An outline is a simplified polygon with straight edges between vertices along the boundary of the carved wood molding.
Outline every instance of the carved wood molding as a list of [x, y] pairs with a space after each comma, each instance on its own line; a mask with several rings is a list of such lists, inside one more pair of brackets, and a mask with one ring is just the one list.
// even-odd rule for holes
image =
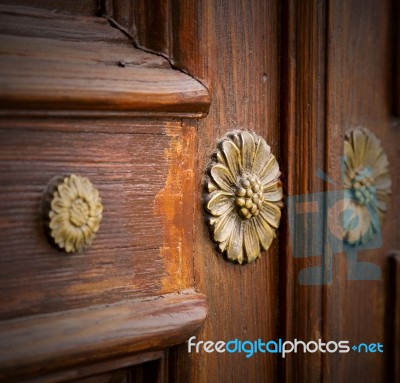
[[2, 29], [0, 36], [0, 50], [3, 57], [0, 69], [0, 80], [3, 84], [0, 90], [1, 115], [62, 115], [95, 116], [104, 113], [113, 116], [134, 116], [203, 117], [207, 114], [210, 102], [208, 90], [199, 82], [180, 71], [172, 69], [168, 61], [161, 57], [147, 53], [133, 47], [130, 39], [103, 18], [68, 15], [59, 13], [55, 19], [54, 12], [49, 10], [18, 6], [0, 5], [0, 22]]
[[87, 364], [96, 363], [130, 355], [140, 352], [160, 350], [183, 342], [195, 333], [205, 319], [207, 312], [205, 296], [189, 289], [179, 293], [122, 302], [51, 314], [33, 316], [22, 319], [4, 321], [0, 322], [0, 379], [4, 381], [15, 381], [39, 374], [43, 376], [64, 369], [69, 369], [79, 366], [83, 361]]

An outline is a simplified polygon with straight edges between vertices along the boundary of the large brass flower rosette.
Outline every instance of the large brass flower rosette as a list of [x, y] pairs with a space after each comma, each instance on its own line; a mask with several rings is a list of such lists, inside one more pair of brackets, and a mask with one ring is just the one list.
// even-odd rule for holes
[[280, 222], [282, 204], [282, 186], [280, 180], [280, 172], [278, 163], [270, 148], [262, 137], [253, 132], [247, 131], [233, 131], [225, 136], [218, 144], [207, 171], [205, 182], [204, 207], [207, 214], [207, 221], [211, 230], [213, 239], [218, 245], [219, 250], [225, 253], [228, 259], [238, 263], [251, 262], [259, 258], [261, 249], [267, 250], [270, 246]]
[[43, 200], [43, 211], [46, 231], [51, 241], [61, 249], [68, 253], [82, 251], [91, 245], [99, 228], [102, 217], [103, 208], [98, 190], [94, 187], [88, 178], [73, 174], [65, 177], [55, 177], [49, 184]]
[[351, 245], [360, 245], [368, 243], [379, 231], [383, 223], [384, 217], [388, 207], [389, 196], [391, 193], [391, 181], [389, 173], [389, 162], [387, 156], [382, 147], [379, 139], [371, 132], [368, 129], [359, 127], [348, 130], [345, 135], [344, 148], [344, 210], [351, 213], [343, 216], [344, 240]]

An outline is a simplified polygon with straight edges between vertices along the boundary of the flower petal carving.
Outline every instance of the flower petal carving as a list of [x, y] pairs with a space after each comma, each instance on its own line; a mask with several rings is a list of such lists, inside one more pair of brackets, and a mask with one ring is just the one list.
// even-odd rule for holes
[[50, 238], [58, 247], [68, 253], [75, 252], [80, 252], [91, 245], [100, 226], [103, 208], [98, 190], [96, 190], [88, 178], [73, 174], [65, 177], [57, 177], [51, 181], [47, 189], [43, 203], [45, 225]]
[[217, 191], [217, 192], [213, 194], [207, 205], [207, 207], [213, 216], [219, 216], [221, 215], [228, 210], [230, 206], [229, 199], [225, 192], [221, 192]]
[[223, 153], [226, 159], [226, 162], [228, 166], [231, 171], [232, 175], [239, 174], [242, 168], [242, 159], [241, 157], [239, 148], [231, 141], [225, 141], [221, 144], [222, 146]]
[[269, 146], [262, 137], [253, 132], [247, 131], [234, 131], [229, 133], [220, 141], [209, 165], [204, 184], [204, 206], [213, 240], [217, 243], [220, 251], [224, 252], [229, 260], [239, 263], [252, 262], [260, 257], [260, 250], [269, 248], [276, 234], [276, 230], [279, 226], [283, 197], [279, 166]]
[[212, 177], [215, 182], [219, 187], [222, 191], [228, 192], [232, 191], [232, 189], [234, 181], [232, 174], [229, 169], [225, 166], [221, 164], [218, 164], [211, 169]]
[[[361, 245], [369, 242], [380, 229], [383, 223], [389, 197], [391, 193], [391, 181], [388, 168], [389, 164], [387, 156], [382, 147], [379, 139], [371, 132], [365, 128], [359, 127], [348, 130], [345, 135], [344, 148], [344, 172], [343, 176], [344, 188], [344, 195], [349, 201], [345, 207], [347, 212], [352, 212], [349, 214], [344, 214], [343, 226], [344, 230], [344, 240], [351, 245]], [[355, 221], [359, 225], [354, 225]]]

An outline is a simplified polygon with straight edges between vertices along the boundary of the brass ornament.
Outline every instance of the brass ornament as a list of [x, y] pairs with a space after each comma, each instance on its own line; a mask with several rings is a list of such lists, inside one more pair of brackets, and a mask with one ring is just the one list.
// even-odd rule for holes
[[61, 249], [68, 253], [77, 252], [82, 251], [91, 245], [99, 228], [102, 217], [103, 208], [98, 190], [94, 187], [88, 178], [73, 174], [65, 177], [57, 177], [50, 182], [47, 189], [43, 203], [45, 223], [47, 233], [52, 241]]
[[276, 231], [280, 223], [283, 193], [278, 162], [263, 138], [253, 132], [237, 130], [229, 133], [220, 141], [209, 165], [205, 180], [204, 207], [207, 214], [207, 222], [210, 228], [213, 240], [217, 243], [220, 251], [225, 253], [228, 259], [239, 264], [252, 262], [259, 258], [261, 249], [268, 249], [276, 235]]
[[379, 139], [371, 132], [365, 128], [359, 127], [348, 130], [345, 135], [344, 148], [344, 172], [343, 176], [344, 188], [344, 204], [343, 209], [352, 213], [344, 217], [343, 222], [343, 238], [349, 245], [359, 245], [368, 243], [380, 229], [383, 223], [385, 214], [387, 210], [389, 197], [391, 193], [391, 181], [388, 168], [389, 164], [387, 156], [382, 147]]

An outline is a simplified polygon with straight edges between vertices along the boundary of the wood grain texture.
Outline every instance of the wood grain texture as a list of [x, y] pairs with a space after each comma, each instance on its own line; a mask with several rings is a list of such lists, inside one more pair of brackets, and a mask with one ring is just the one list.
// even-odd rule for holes
[[[247, 1], [211, 2], [171, 1], [170, 5], [172, 22], [171, 36], [174, 55], [169, 57], [172, 63], [197, 78], [210, 89], [212, 97], [210, 112], [207, 118], [198, 122], [196, 177], [195, 189], [196, 193], [194, 236], [195, 287], [207, 295], [209, 306], [209, 317], [198, 336], [198, 340], [260, 339], [275, 339], [278, 335], [278, 241], [274, 242], [269, 251], [253, 264], [242, 266], [230, 264], [215, 251], [204, 223], [201, 201], [201, 185], [203, 174], [217, 140], [230, 130], [241, 128], [253, 130], [264, 137], [275, 155], [280, 159], [279, 134], [279, 1]], [[200, 382], [211, 381], [242, 382], [277, 381], [278, 370], [276, 357], [269, 354], [255, 354], [249, 361], [243, 354], [189, 353], [184, 345], [172, 351], [169, 356], [170, 380], [177, 382]]]
[[[335, 190], [338, 186], [326, 184], [315, 176], [318, 168], [340, 185], [340, 157], [343, 153], [343, 131], [353, 126], [364, 126], [377, 134], [389, 156], [393, 185], [393, 196], [398, 195], [398, 128], [391, 123], [390, 70], [391, 61], [390, 16], [391, 5], [389, 1], [311, 2], [284, 1], [281, 10], [281, 80], [281, 132], [274, 131], [274, 103], [279, 94], [270, 75], [275, 75], [273, 61], [269, 56], [273, 51], [274, 21], [267, 18], [262, 23], [268, 31], [266, 38], [259, 29], [264, 7], [256, 2], [243, 4], [228, 2], [200, 5], [178, 0], [169, 2], [174, 11], [170, 23], [160, 28], [159, 33], [172, 35], [173, 43], [157, 45], [147, 26], [159, 17], [157, 12], [146, 14], [146, 23], [127, 25], [127, 31], [133, 31], [138, 45], [165, 55], [173, 64], [195, 76], [211, 90], [213, 103], [208, 118], [199, 124], [207, 135], [199, 137], [199, 173], [205, 168], [207, 148], [213, 147], [213, 139], [232, 126], [250, 126], [264, 117], [268, 122], [267, 137], [278, 135], [282, 144], [281, 158], [285, 174], [284, 185], [289, 196], [300, 194]], [[347, 281], [347, 261], [343, 254], [331, 255], [328, 248], [320, 257], [293, 259], [290, 247], [290, 228], [284, 225], [280, 269], [280, 324], [279, 335], [288, 339], [347, 339], [353, 343], [383, 341], [385, 317], [384, 309], [386, 272], [380, 281]], [[224, 270], [223, 264], [208, 266], [217, 259], [206, 255], [207, 262], [195, 259], [196, 284], [210, 297], [210, 316], [201, 335], [205, 339], [221, 338], [240, 332], [239, 325], [252, 309], [254, 297], [246, 289], [252, 285], [242, 274], [240, 280], [247, 288], [239, 291], [230, 280], [237, 270]], [[385, 375], [384, 356], [376, 354], [325, 355], [317, 354], [295, 354], [280, 365], [280, 378], [285, 381], [361, 381], [376, 382], [383, 381]], [[178, 374], [184, 380], [201, 381], [207, 378], [201, 374], [206, 365], [216, 379], [222, 375], [229, 381], [244, 380], [236, 366], [244, 367], [238, 358], [229, 364], [220, 355], [216, 361], [213, 355], [192, 356], [188, 366], [183, 348], [173, 362], [182, 367]], [[383, 231], [383, 248], [360, 253], [360, 260], [374, 262], [383, 269], [389, 248], [398, 245], [399, 238], [396, 229], [399, 225], [396, 201], [392, 196], [393, 208], [388, 215]], [[322, 265], [334, 278], [324, 286], [299, 286], [297, 276], [304, 267]], [[212, 254], [205, 243], [207, 235], [196, 233], [196, 248]], [[271, 381], [275, 370], [267, 361], [264, 366], [257, 365], [256, 370], [265, 372]], [[216, 284], [232, 294], [229, 305], [219, 291], [219, 298], [214, 293]], [[278, 302], [269, 296], [262, 307], [267, 311], [276, 309]], [[276, 19], [279, 13], [273, 2], [267, 2], [267, 14]], [[253, 73], [252, 80], [246, 77], [253, 66], [256, 73], [262, 66], [260, 57], [264, 57], [264, 74]], [[257, 90], [264, 89], [256, 81], [263, 78], [267, 91], [264, 98], [258, 98]], [[233, 314], [227, 320], [225, 313], [240, 307], [240, 319]], [[308, 242], [299, 238], [295, 243], [307, 250]], [[270, 274], [262, 280], [269, 286], [275, 285]], [[251, 331], [264, 335], [253, 322]], [[245, 303], [241, 301], [241, 293], [249, 295]], [[261, 312], [255, 311], [254, 316], [260, 320]], [[269, 105], [264, 113], [260, 112], [263, 105]], [[236, 330], [228, 326], [233, 320]], [[258, 380], [253, 371], [250, 378]], [[271, 51], [264, 51], [266, 45]], [[200, 207], [196, 214], [201, 215]]]
[[131, 300], [108, 305], [96, 306], [79, 310], [74, 310], [48, 315], [35, 316], [14, 320], [0, 322], [0, 338], [2, 346], [0, 353], [0, 379], [10, 382], [37, 373], [44, 375], [53, 371], [91, 363], [149, 350], [159, 350], [184, 341], [197, 330], [205, 318], [207, 311], [204, 295], [196, 293], [191, 290], [186, 290], [179, 293], [147, 298], [143, 300]]
[[0, 99], [1, 109], [104, 111], [166, 112], [178, 115], [192, 114], [199, 117], [206, 114], [210, 102], [207, 90], [199, 82], [177, 70], [173, 70], [165, 59], [135, 49], [129, 39], [121, 32], [110, 26], [107, 20], [96, 17], [89, 17], [60, 14], [54, 17], [54, 12], [32, 8], [1, 5], [0, 10]]
[[[289, 195], [337, 190], [341, 185], [340, 159], [343, 154], [344, 133], [349, 127], [363, 126], [375, 133], [382, 141], [389, 158], [393, 184], [393, 196], [398, 188], [398, 163], [399, 153], [394, 142], [398, 141], [398, 134], [390, 120], [390, 93], [388, 78], [390, 74], [389, 2], [307, 2], [289, 2], [283, 8], [282, 17], [283, 76], [282, 113], [284, 130], [285, 160], [287, 171], [287, 190]], [[285, 320], [283, 335], [287, 339], [347, 339], [353, 344], [384, 341], [385, 315], [384, 311], [386, 274], [378, 281], [348, 281], [348, 264], [344, 254], [332, 254], [328, 246], [319, 257], [293, 259], [290, 248], [291, 235], [295, 227], [283, 227], [286, 234], [286, 240], [281, 248], [285, 258], [281, 270], [282, 279], [286, 285], [282, 304]], [[347, 354], [297, 354], [287, 359], [282, 366], [283, 379], [288, 382], [297, 381], [317, 382], [322, 381], [355, 381], [378, 382], [385, 380], [386, 371], [383, 354]], [[370, 261], [385, 269], [385, 255], [391, 247], [398, 246], [396, 200], [392, 197], [393, 208], [383, 228], [383, 248], [361, 252], [358, 258], [362, 261]], [[326, 279], [320, 286], [299, 286], [297, 279], [298, 272], [306, 267], [323, 265]], [[325, 184], [315, 176], [317, 169], [323, 170], [336, 184]], [[307, 254], [308, 241], [298, 237], [293, 243]], [[322, 235], [327, 239], [329, 234], [326, 230]]]
[[[201, 121], [170, 122], [162, 129], [155, 123], [142, 122], [130, 127], [130, 120], [31, 120], [9, 119], [2, 123], [5, 172], [21, 174], [28, 181], [1, 205], [10, 209], [1, 224], [6, 228], [10, 246], [21, 250], [16, 253], [2, 252], [9, 269], [18, 274], [19, 258], [35, 269], [34, 261], [20, 255], [26, 250], [12, 234], [16, 230], [27, 244], [40, 232], [28, 236], [30, 220], [13, 221], [13, 214], [21, 214], [16, 199], [40, 197], [39, 180], [45, 181], [50, 173], [41, 175], [35, 164], [38, 160], [37, 146], [43, 150], [45, 169], [85, 169], [85, 174], [93, 176], [106, 192], [108, 201], [115, 201], [115, 191], [111, 189], [111, 169], [98, 160], [104, 151], [112, 154], [106, 161], [118, 170], [129, 169], [136, 177], [117, 180], [124, 186], [121, 201], [151, 202], [154, 221], [149, 220], [147, 231], [140, 232], [145, 248], [158, 254], [163, 263], [156, 271], [125, 230], [137, 233], [129, 223], [147, 216], [147, 207], [139, 212], [128, 212], [126, 226], [118, 226], [117, 219], [107, 221], [107, 230], [117, 241], [128, 240], [131, 247], [117, 266], [109, 237], [103, 234], [94, 263], [73, 263], [61, 270], [60, 296], [62, 283], [73, 285], [75, 269], [83, 270], [80, 279], [86, 281], [78, 294], [67, 290], [65, 301], [69, 308], [116, 301], [132, 295], [151, 294], [191, 284], [208, 295], [210, 314], [197, 338], [201, 340], [260, 339], [349, 340], [351, 344], [387, 341], [384, 354], [296, 354], [281, 362], [274, 355], [256, 354], [249, 360], [242, 354], [188, 354], [186, 345], [172, 348], [169, 358], [169, 380], [178, 382], [229, 381], [339, 382], [343, 381], [386, 382], [388, 371], [396, 378], [396, 355], [385, 351], [397, 346], [396, 335], [387, 337], [385, 327], [388, 323], [387, 302], [392, 297], [386, 290], [390, 269], [385, 267], [390, 249], [400, 248], [398, 199], [399, 191], [399, 125], [393, 120], [391, 14], [392, 0], [284, 2], [272, 0], [197, 2], [186, 0], [156, 1], [152, 7], [142, 1], [117, 0], [111, 3], [113, 13], [105, 15], [125, 29], [139, 47], [165, 55], [172, 64], [194, 76], [210, 89], [213, 101], [208, 118]], [[204, 224], [200, 193], [203, 173], [217, 139], [234, 128], [250, 128], [265, 137], [282, 165], [286, 195], [331, 191], [341, 186], [340, 157], [343, 153], [344, 130], [362, 125], [376, 134], [388, 154], [393, 184], [389, 211], [383, 229], [382, 248], [360, 252], [357, 259], [377, 264], [383, 271], [381, 281], [350, 281], [347, 274], [348, 263], [344, 254], [331, 255], [328, 251], [321, 257], [293, 259], [290, 248], [292, 228], [282, 225], [278, 239], [260, 261], [246, 266], [230, 265], [215, 252]], [[322, 263], [334, 276], [327, 286], [300, 286], [297, 279], [299, 270]], [[34, 136], [50, 133], [68, 144], [73, 136], [72, 151], [78, 159], [66, 160], [67, 147], [54, 150]], [[50, 297], [30, 296], [45, 313], [60, 310], [62, 299], [45, 290]], [[130, 258], [145, 264], [138, 274], [143, 291], [131, 286]], [[37, 258], [49, 279], [59, 266], [44, 253]], [[34, 314], [37, 309], [21, 299], [11, 317], [23, 313]], [[145, 156], [139, 167], [118, 161], [117, 147], [124, 157]], [[164, 174], [146, 178], [143, 185], [134, 183], [137, 175], [150, 174], [147, 163]], [[139, 135], [146, 148], [153, 147], [156, 155], [150, 159], [140, 151], [135, 140]], [[337, 183], [331, 186], [314, 177], [318, 167]], [[24, 270], [25, 292], [30, 278], [36, 283], [34, 271]], [[25, 160], [15, 161], [20, 145], [27, 149]], [[120, 275], [122, 291], [109, 291]], [[89, 138], [102, 136], [95, 143], [95, 150], [89, 144]], [[80, 162], [78, 157], [87, 147], [89, 154]], [[299, 238], [296, 242], [305, 250], [308, 243]], [[157, 251], [147, 246], [147, 240], [155, 241]], [[129, 136], [126, 148], [118, 136]], [[95, 28], [86, 28], [85, 35], [96, 34]], [[25, 140], [13, 131], [28, 132]], [[119, 46], [120, 33], [110, 45]], [[134, 195], [124, 193], [131, 187], [135, 189]], [[147, 183], [152, 191], [147, 197], [145, 192]], [[34, 216], [33, 205], [29, 205], [30, 217]], [[4, 270], [6, 281], [14, 282]], [[99, 163], [102, 174], [95, 170]], [[54, 160], [58, 152], [62, 159]], [[33, 166], [33, 173], [25, 169]], [[191, 170], [195, 166], [196, 179]], [[101, 283], [105, 278], [106, 290]]]
[[[0, 229], [0, 293], [1, 299], [0, 315], [2, 319], [108, 303], [133, 297], [166, 293], [193, 286], [193, 252], [192, 233], [193, 217], [194, 147], [193, 130], [176, 121], [163, 122], [141, 121], [76, 121], [2, 119], [0, 123]], [[42, 195], [48, 182], [56, 175], [71, 173], [86, 175], [99, 190], [104, 209], [101, 227], [91, 248], [83, 253], [68, 255], [51, 246], [45, 238], [39, 211]]]
[[[288, 196], [303, 195], [308, 193], [321, 192], [325, 189], [322, 181], [315, 177], [317, 167], [325, 169], [325, 107], [326, 103], [325, 88], [325, 52], [327, 20], [326, 15], [326, 2], [312, 1], [308, 2], [286, 1], [282, 9], [282, 99], [281, 110], [283, 133], [282, 140], [284, 148], [283, 166], [286, 171], [284, 185]], [[280, 283], [282, 283], [281, 298], [281, 311], [282, 315], [280, 333], [284, 339], [314, 340], [322, 337], [322, 286], [301, 286], [298, 280], [299, 272], [308, 266], [316, 265], [321, 262], [320, 257], [308, 258], [310, 257], [295, 258], [293, 246], [296, 246], [296, 253], [306, 253], [309, 243], [307, 239], [296, 235], [298, 229], [296, 225], [302, 225], [302, 221], [296, 220], [296, 224], [289, 225], [289, 217], [285, 211], [286, 219], [282, 229], [285, 239], [282, 243], [281, 252]], [[286, 382], [294, 382], [298, 381], [317, 382], [321, 381], [322, 366], [321, 353], [298, 353], [281, 361], [281, 379]], [[309, 218], [304, 214], [304, 221]]]
[[[328, 86], [327, 130], [328, 136], [326, 154], [330, 164], [338, 161], [343, 152], [341, 145], [346, 130], [353, 127], [361, 126], [367, 128], [379, 138], [389, 160], [389, 170], [392, 181], [392, 193], [384, 224], [381, 228], [382, 236], [382, 247], [357, 252], [357, 260], [374, 263], [382, 270], [381, 280], [349, 280], [348, 273], [349, 262], [345, 254], [334, 254], [333, 259], [333, 277], [332, 284], [326, 288], [324, 308], [325, 335], [327, 339], [347, 339], [352, 344], [379, 342], [384, 342], [385, 338], [386, 315], [385, 302], [390, 297], [385, 295], [388, 279], [387, 258], [392, 249], [399, 249], [399, 212], [398, 197], [400, 190], [399, 152], [400, 131], [392, 119], [391, 76], [391, 52], [392, 48], [391, 27], [391, 1], [370, 1], [329, 2], [329, 31], [327, 82]], [[342, 358], [339, 354], [326, 355], [324, 374], [327, 381], [352, 381], [375, 382], [387, 381], [386, 351], [390, 346], [385, 342], [384, 353], [351, 353]], [[336, 172], [330, 173], [331, 179], [340, 180], [340, 166], [336, 165]]]
[[171, 60], [173, 42], [171, 38], [173, 20], [176, 8], [174, 3], [169, 0], [153, 0], [151, 7], [146, 0], [125, 1], [127, 0], [104, 0], [103, 5], [102, 12], [104, 16], [111, 20], [129, 35], [133, 39], [135, 46], [149, 52], [154, 52], [162, 55]]

